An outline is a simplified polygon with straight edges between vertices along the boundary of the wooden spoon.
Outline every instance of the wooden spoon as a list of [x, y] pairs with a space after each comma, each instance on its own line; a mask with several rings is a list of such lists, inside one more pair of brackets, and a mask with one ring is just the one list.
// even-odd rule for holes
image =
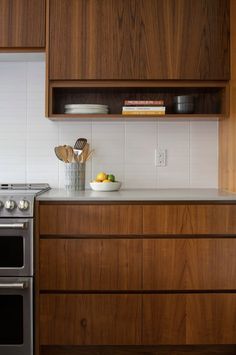
[[60, 155], [62, 159], [66, 164], [68, 161], [68, 155], [67, 151], [66, 146], [58, 146], [59, 155]]
[[74, 162], [74, 152], [72, 147], [68, 145], [66, 146], [67, 152], [67, 161], [70, 163]]
[[55, 147], [54, 150], [55, 153], [57, 157], [60, 161], [63, 161], [62, 156], [61, 156], [59, 147]]
[[85, 147], [84, 147], [82, 152], [81, 155], [81, 163], [84, 163], [86, 160], [87, 155], [88, 157], [89, 151], [89, 145], [90, 144], [86, 143]]

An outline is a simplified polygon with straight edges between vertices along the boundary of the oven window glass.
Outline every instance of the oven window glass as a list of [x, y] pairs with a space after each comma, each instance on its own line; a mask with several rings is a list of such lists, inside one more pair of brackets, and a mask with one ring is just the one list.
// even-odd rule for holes
[[23, 344], [23, 296], [17, 295], [0, 295], [0, 345], [4, 345]]
[[23, 246], [24, 240], [23, 242], [23, 237], [15, 236], [1, 236], [0, 239], [0, 268], [15, 267], [23, 267], [23, 261], [24, 257]]

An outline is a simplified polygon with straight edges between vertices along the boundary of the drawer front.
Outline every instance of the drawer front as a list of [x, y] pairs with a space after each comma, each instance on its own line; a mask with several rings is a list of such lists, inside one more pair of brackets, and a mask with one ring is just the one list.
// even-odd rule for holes
[[184, 295], [158, 294], [160, 295], [143, 295], [143, 336], [142, 343], [145, 345], [169, 345], [186, 344], [186, 323], [185, 314], [186, 296]]
[[45, 290], [139, 290], [142, 286], [142, 272], [141, 268], [142, 262], [142, 241], [133, 239], [40, 239], [40, 289]]
[[148, 345], [178, 345], [176, 344], [200, 345], [235, 344], [236, 324], [236, 294], [162, 294], [158, 295], [143, 295], [143, 344]]
[[229, 235], [236, 234], [236, 205], [219, 205], [147, 205], [143, 207], [143, 228], [144, 234], [154, 234], [158, 235], [173, 234], [213, 234], [215, 235], [220, 234]]
[[138, 234], [142, 234], [142, 206], [128, 205], [69, 205], [67, 204], [63, 205], [57, 204], [59, 205], [40, 205], [40, 235], [63, 235], [98, 234], [115, 235]]
[[141, 340], [141, 295], [98, 295], [66, 295], [42, 294], [40, 297], [40, 345], [128, 345], [139, 345]]
[[201, 238], [197, 239], [185, 238], [173, 239], [151, 239], [143, 240], [143, 288], [146, 290], [236, 290], [236, 239], [232, 238], [210, 238], [206, 239]]

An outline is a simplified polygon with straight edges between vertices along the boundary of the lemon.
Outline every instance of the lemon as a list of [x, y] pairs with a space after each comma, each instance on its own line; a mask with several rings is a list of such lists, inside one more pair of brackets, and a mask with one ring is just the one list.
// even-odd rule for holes
[[96, 180], [103, 181], [107, 179], [107, 174], [103, 172], [100, 172], [98, 175], [97, 173]]
[[104, 182], [102, 183], [107, 182], [112, 182], [108, 179], [106, 179], [102, 181]]

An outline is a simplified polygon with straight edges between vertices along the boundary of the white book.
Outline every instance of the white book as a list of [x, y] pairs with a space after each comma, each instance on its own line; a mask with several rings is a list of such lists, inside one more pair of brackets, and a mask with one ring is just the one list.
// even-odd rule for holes
[[123, 106], [122, 109], [124, 111], [161, 111], [165, 112], [165, 106]]

